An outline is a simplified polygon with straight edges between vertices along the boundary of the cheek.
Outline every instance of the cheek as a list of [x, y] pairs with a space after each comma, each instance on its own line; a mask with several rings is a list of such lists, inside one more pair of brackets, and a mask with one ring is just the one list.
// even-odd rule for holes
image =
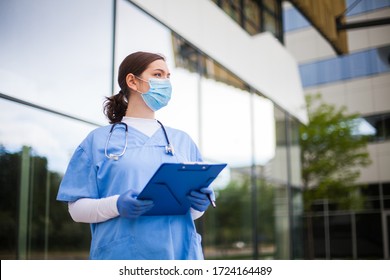
[[148, 83], [143, 83], [142, 86], [142, 90], [140, 91], [145, 92], [149, 91], [150, 87]]

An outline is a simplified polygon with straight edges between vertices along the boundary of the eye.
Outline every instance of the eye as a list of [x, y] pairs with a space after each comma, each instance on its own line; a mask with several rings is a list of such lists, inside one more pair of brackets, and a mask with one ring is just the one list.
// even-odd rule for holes
[[161, 78], [162, 76], [162, 74], [160, 73], [155, 73], [154, 76], [158, 78]]

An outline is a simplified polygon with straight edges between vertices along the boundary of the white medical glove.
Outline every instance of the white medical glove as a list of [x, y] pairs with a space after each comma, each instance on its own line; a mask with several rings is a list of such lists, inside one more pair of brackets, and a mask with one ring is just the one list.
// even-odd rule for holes
[[148, 211], [154, 206], [153, 201], [149, 200], [138, 200], [136, 194], [131, 190], [130, 190], [120, 195], [118, 199], [117, 204], [118, 211], [121, 217], [132, 219], [136, 218]]

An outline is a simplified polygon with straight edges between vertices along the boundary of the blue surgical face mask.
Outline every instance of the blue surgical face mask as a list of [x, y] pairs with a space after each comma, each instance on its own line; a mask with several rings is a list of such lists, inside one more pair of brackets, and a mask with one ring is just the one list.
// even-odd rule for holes
[[140, 92], [142, 97], [144, 101], [147, 105], [149, 107], [154, 111], [156, 111], [167, 105], [171, 98], [172, 88], [171, 84], [169, 79], [161, 79], [151, 78], [147, 81], [146, 81], [138, 77], [137, 78], [145, 82], [149, 82], [149, 91], [144, 93]]

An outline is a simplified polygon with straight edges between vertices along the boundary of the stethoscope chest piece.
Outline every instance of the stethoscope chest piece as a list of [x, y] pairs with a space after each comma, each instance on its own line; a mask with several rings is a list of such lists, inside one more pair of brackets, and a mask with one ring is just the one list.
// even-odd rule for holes
[[165, 151], [166, 153], [171, 155], [174, 156], [175, 152], [173, 147], [169, 142], [169, 144], [165, 146]]
[[108, 154], [108, 158], [111, 159], [112, 159], [116, 161], [120, 160], [119, 159], [119, 155], [111, 154], [112, 153]]

